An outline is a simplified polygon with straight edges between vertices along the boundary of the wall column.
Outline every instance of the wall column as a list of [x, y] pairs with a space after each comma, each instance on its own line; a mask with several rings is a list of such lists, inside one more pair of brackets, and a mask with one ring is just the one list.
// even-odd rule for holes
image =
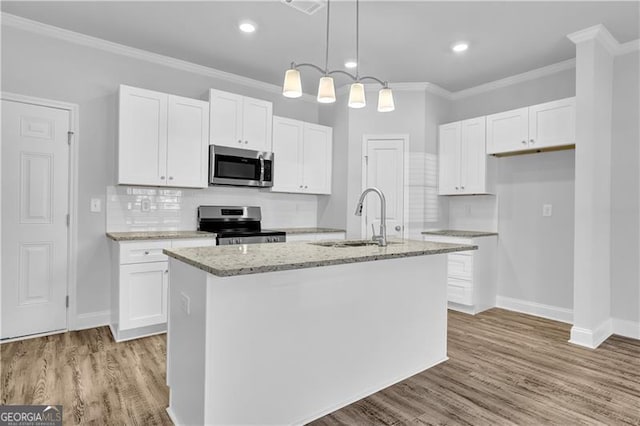
[[568, 35], [569, 39], [576, 44], [576, 141], [575, 164], [575, 226], [574, 249], [574, 322], [571, 332], [571, 343], [594, 349], [613, 333], [610, 308], [611, 292], [610, 264], [611, 208], [611, 179], [612, 99], [613, 53], [617, 42], [602, 24]]

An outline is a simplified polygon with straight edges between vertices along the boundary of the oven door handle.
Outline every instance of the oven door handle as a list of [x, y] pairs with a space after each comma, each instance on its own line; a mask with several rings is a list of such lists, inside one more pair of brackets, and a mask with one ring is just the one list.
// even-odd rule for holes
[[263, 155], [259, 155], [260, 167], [260, 177], [259, 179], [261, 183], [264, 182], [265, 166], [264, 158]]

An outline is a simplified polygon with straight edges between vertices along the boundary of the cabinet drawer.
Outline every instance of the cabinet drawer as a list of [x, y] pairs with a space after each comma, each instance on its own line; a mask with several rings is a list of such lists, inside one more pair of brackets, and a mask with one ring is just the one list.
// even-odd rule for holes
[[453, 278], [448, 279], [447, 291], [448, 301], [461, 304], [470, 306], [473, 305], [473, 288], [472, 284], [468, 281], [461, 280], [457, 280]]
[[167, 256], [162, 253], [163, 249], [171, 247], [171, 241], [167, 240], [165, 241], [129, 242], [120, 244], [120, 264], [128, 264], [148, 262], [167, 261]]
[[448, 276], [462, 279], [471, 280], [473, 276], [473, 255], [470, 253], [460, 252], [462, 253], [452, 253], [448, 255]]
[[203, 238], [199, 238], [195, 239], [173, 240], [171, 243], [171, 247], [174, 248], [199, 247], [212, 246], [216, 245], [215, 239]]

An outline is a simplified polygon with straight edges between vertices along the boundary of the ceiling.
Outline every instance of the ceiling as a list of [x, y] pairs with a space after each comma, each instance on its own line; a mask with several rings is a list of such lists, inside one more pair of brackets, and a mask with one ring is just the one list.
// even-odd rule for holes
[[[360, 4], [360, 73], [392, 82], [431, 82], [451, 91], [458, 91], [575, 57], [575, 46], [565, 37], [569, 33], [602, 23], [622, 43], [640, 38], [640, 1], [580, 1], [526, 2], [384, 1], [362, 0]], [[22, 2], [2, 1], [2, 11], [70, 30], [278, 85], [282, 83], [284, 71], [292, 61], [323, 65], [326, 9], [309, 16], [284, 4], [279, 0], [261, 1], [235, 1], [184, 2], [151, 1], [133, 2], [36, 1]], [[343, 68], [344, 60], [355, 57], [355, 1], [331, 1], [331, 37], [329, 57], [330, 68]], [[319, 75], [311, 69], [303, 69], [303, 91], [314, 94]], [[250, 19], [259, 27], [254, 34], [239, 33], [237, 26], [241, 19]], [[454, 54], [449, 47], [458, 40], [469, 41], [470, 49], [462, 54]], [[342, 83], [342, 77], [336, 77], [338, 86]]]

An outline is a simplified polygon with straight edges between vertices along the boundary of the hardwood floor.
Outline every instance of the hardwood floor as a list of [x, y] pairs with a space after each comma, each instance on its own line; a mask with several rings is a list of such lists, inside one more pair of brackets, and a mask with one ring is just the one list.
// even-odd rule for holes
[[[315, 421], [313, 425], [427, 425], [434, 424], [507, 425], [640, 424], [640, 341], [613, 336], [594, 351], [568, 344], [569, 325], [494, 308], [474, 317], [454, 312], [449, 313], [449, 361]], [[0, 345], [1, 367], [0, 404], [64, 404], [64, 424], [172, 424], [165, 411], [168, 402], [168, 389], [165, 385], [165, 337], [157, 336], [117, 344], [113, 342], [108, 328], [104, 327]]]

